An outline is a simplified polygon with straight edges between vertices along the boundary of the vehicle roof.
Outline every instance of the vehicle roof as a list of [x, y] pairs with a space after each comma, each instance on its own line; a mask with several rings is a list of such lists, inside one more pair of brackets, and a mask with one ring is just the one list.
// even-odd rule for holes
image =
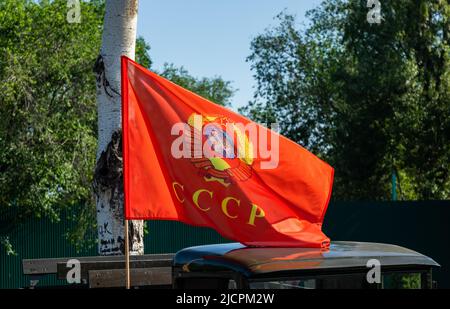
[[172, 264], [186, 272], [231, 270], [239, 272], [247, 276], [277, 272], [282, 272], [360, 268], [366, 268], [369, 259], [377, 259], [381, 265], [381, 269], [387, 266], [391, 267], [395, 266], [424, 267], [440, 266], [433, 259], [412, 250], [395, 245], [376, 243], [339, 241], [334, 241], [327, 250], [316, 248], [285, 248], [247, 247], [239, 243], [231, 243], [199, 246], [186, 248], [176, 253]]

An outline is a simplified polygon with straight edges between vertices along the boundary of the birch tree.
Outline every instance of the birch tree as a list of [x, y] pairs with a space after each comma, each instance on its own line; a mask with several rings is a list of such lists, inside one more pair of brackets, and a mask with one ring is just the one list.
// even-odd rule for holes
[[[106, 4], [101, 49], [94, 70], [97, 76], [98, 133], [97, 161], [93, 185], [96, 199], [97, 219], [99, 245], [98, 249], [100, 255], [112, 255], [123, 254], [125, 250], [124, 243], [123, 178], [121, 124], [121, 97], [120, 93], [121, 83], [121, 56], [124, 55], [134, 60], [135, 55], [135, 49], [138, 7], [138, 0], [107, 0]], [[144, 253], [143, 238], [143, 221], [129, 221], [130, 253], [135, 255]]]

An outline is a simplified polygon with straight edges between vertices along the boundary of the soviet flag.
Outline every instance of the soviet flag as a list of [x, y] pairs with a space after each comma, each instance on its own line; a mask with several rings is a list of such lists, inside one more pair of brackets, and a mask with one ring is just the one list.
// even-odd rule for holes
[[193, 225], [213, 228], [223, 236], [250, 246], [305, 247], [329, 247], [329, 238], [320, 230], [331, 194], [333, 179], [333, 168], [296, 143], [226, 108], [209, 101], [159, 76], [127, 58], [122, 57], [122, 98], [125, 217], [129, 219], [158, 220], [174, 220]]

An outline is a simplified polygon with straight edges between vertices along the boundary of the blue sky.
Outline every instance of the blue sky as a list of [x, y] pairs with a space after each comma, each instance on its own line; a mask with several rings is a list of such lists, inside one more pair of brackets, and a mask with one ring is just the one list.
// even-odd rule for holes
[[264, 31], [268, 26], [276, 24], [274, 17], [283, 10], [296, 15], [299, 24], [306, 23], [305, 12], [319, 5], [321, 0], [163, 0], [156, 1], [150, 0], [141, 0], [139, 8], [138, 29], [138, 35], [143, 36], [151, 46], [151, 56], [154, 68], [159, 69], [166, 62], [185, 67], [193, 75], [199, 77], [221, 76], [226, 80], [233, 81], [233, 87], [239, 89], [233, 98], [233, 108], [245, 105], [253, 96], [255, 82], [249, 64], [245, 60], [250, 53], [250, 43], [253, 38]]

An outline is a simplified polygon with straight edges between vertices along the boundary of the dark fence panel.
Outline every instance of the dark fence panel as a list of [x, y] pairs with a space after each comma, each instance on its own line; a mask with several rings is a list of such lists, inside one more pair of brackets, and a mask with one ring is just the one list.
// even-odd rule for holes
[[[406, 202], [384, 203], [331, 203], [328, 210], [323, 229], [332, 240], [348, 240], [382, 242], [401, 245], [430, 256], [443, 266], [435, 277], [439, 282], [439, 287], [450, 287], [450, 200], [440, 202]], [[8, 256], [0, 249], [0, 288], [16, 288], [28, 286], [30, 277], [22, 275], [22, 259], [87, 256], [96, 255], [96, 247], [78, 252], [66, 241], [64, 235], [75, 223], [69, 220], [62, 220], [58, 223], [53, 223], [45, 219], [40, 220], [32, 219], [16, 228], [9, 237], [17, 252], [17, 256]], [[204, 228], [192, 227], [178, 222], [162, 221], [148, 221], [148, 233], [145, 237], [145, 253], [152, 253], [175, 252], [180, 249], [189, 246], [223, 242], [227, 241], [212, 230]], [[54, 275], [41, 278], [40, 284], [48, 285], [65, 284], [63, 280], [57, 280]]]
[[326, 215], [323, 229], [332, 240], [347, 240], [388, 243], [403, 246], [421, 253], [432, 258], [441, 265], [441, 269], [435, 272], [434, 277], [438, 282], [438, 287], [445, 288], [450, 288], [450, 201], [418, 201], [416, 202], [385, 202], [381, 203], [369, 202], [365, 203], [359, 202], [337, 202], [330, 204]]
[[[18, 288], [28, 286], [30, 277], [22, 275], [22, 259], [35, 259], [42, 258], [88, 256], [96, 254], [96, 248], [79, 252], [66, 240], [65, 233], [75, 224], [73, 221], [64, 219], [57, 223], [52, 222], [48, 219], [31, 219], [16, 227], [9, 236], [11, 242], [17, 255], [6, 255], [2, 247], [0, 251], [0, 288]], [[57, 280], [55, 275], [50, 275], [41, 277], [39, 285], [60, 285], [66, 283], [62, 280]]]

